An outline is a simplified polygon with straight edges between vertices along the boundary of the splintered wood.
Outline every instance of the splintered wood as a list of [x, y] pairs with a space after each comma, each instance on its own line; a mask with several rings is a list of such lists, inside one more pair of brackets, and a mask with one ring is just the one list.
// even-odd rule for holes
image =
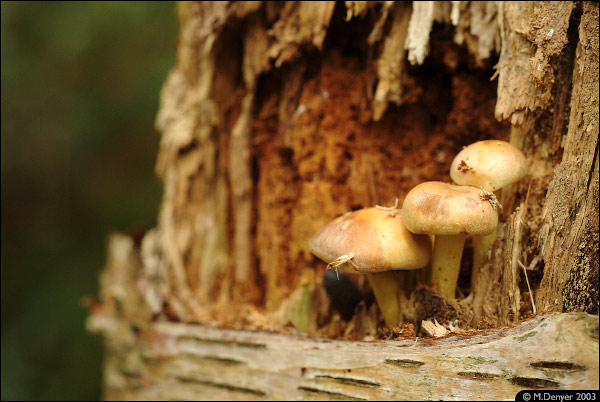
[[[420, 24], [409, 3], [353, 4], [347, 14], [330, 2], [314, 4], [318, 10], [291, 2], [227, 6], [183, 2], [179, 7], [182, 28], [178, 63], [165, 84], [157, 125], [164, 134], [156, 168], [165, 182], [165, 196], [156, 233], [161, 237], [156, 254], [163, 257], [167, 281], [163, 299], [181, 320], [194, 321], [205, 314], [196, 305], [246, 303], [275, 312], [298, 285], [303, 270], [322, 272], [323, 268], [306, 249], [309, 238], [328, 221], [349, 210], [401, 200], [408, 190], [423, 180], [448, 180], [447, 166], [460, 147], [487, 137], [507, 139], [507, 125], [494, 121], [495, 88], [484, 76], [461, 73], [429, 81], [427, 76], [410, 78], [403, 50], [410, 20], [419, 32], [432, 24]], [[377, 62], [378, 85], [373, 95], [373, 73], [360, 58], [345, 55], [345, 46], [370, 49], [363, 54]], [[435, 5], [423, 14], [433, 21], [448, 21], [449, 8]], [[343, 33], [357, 31], [352, 37], [360, 45], [342, 41]], [[431, 42], [410, 45], [419, 55]], [[450, 97], [454, 100], [439, 107], [433, 101]], [[391, 102], [404, 108], [385, 113]], [[307, 51], [324, 54], [318, 63]], [[210, 29], [201, 23], [214, 15]], [[445, 71], [445, 58], [436, 68]], [[373, 27], [363, 19], [375, 17]], [[468, 24], [461, 24], [463, 32], [468, 31]]]
[[[501, 214], [508, 223], [505, 240], [494, 246], [497, 256], [521, 254], [516, 261], [543, 255], [546, 270], [544, 276], [556, 294], [568, 283], [568, 272], [552, 273], [570, 265], [553, 263], [556, 255], [571, 255], [555, 250], [554, 234], [571, 229], [560, 222], [566, 216], [543, 201], [551, 180], [549, 199], [553, 200], [557, 184], [591, 185], [588, 199], [597, 198], [595, 174], [593, 134], [587, 144], [582, 180], [562, 181], [578, 164], [570, 164], [568, 155], [580, 155], [577, 138], [597, 129], [597, 113], [586, 113], [590, 123], [574, 124], [580, 108], [597, 103], [597, 93], [591, 90], [589, 103], [566, 106], [570, 73], [576, 72], [575, 91], [585, 91], [594, 79], [593, 71], [580, 66], [592, 66], [597, 53], [593, 23], [594, 5], [586, 3], [578, 36], [585, 39], [577, 44], [571, 16], [583, 12], [568, 2], [551, 4], [441, 3], [379, 3], [347, 2], [345, 10], [331, 2], [318, 3], [317, 10], [300, 3], [256, 3], [225, 5], [221, 4], [183, 3], [178, 7], [182, 25], [177, 64], [164, 87], [157, 124], [163, 134], [156, 168], [165, 183], [165, 195], [150, 257], [162, 260], [153, 265], [163, 270], [162, 301], [182, 321], [198, 321], [213, 304], [249, 303], [268, 312], [278, 311], [305, 271], [320, 273], [325, 269], [307, 250], [308, 239], [327, 222], [346, 211], [399, 199], [413, 186], [425, 180], [448, 180], [448, 163], [459, 148], [482, 138], [508, 139], [507, 124], [494, 122], [494, 116], [511, 120], [510, 142], [522, 148], [531, 160], [530, 175], [523, 182], [501, 191], [500, 198], [509, 202]], [[509, 263], [511, 275], [504, 275], [505, 259], [492, 257], [489, 269], [495, 285], [509, 293], [494, 293], [483, 310], [477, 295], [473, 298], [475, 316], [488, 322], [510, 322], [520, 318], [513, 301], [519, 300], [521, 279], [516, 264]], [[479, 78], [477, 70], [466, 73], [453, 42], [464, 45], [482, 71], [494, 51], [499, 51], [497, 103], [490, 69]], [[532, 191], [521, 226], [509, 218], [526, 188]], [[434, 23], [455, 25], [455, 36], [444, 37], [434, 29]], [[556, 174], [551, 174], [561, 158], [556, 136], [562, 135], [568, 151]], [[523, 56], [541, 76], [518, 75]], [[444, 72], [433, 75], [409, 69], [408, 61]], [[347, 55], [350, 49], [375, 62], [375, 70], [366, 67], [362, 59]], [[559, 298], [551, 302], [537, 301], [542, 311], [559, 306]], [[584, 269], [586, 283], [593, 283], [598, 269]], [[534, 294], [547, 298], [545, 291], [534, 292], [542, 276], [533, 274]], [[562, 64], [544, 62], [562, 52], [566, 55]], [[587, 287], [585, 303], [597, 299], [597, 293]], [[481, 194], [499, 209], [501, 204], [493, 195]], [[553, 86], [557, 87], [554, 105], [547, 99]], [[555, 80], [540, 79], [558, 67]], [[582, 220], [595, 212], [587, 208], [578, 215]], [[476, 282], [473, 289], [459, 289], [464, 295], [479, 289]], [[581, 58], [590, 58], [575, 64], [575, 47]], [[593, 225], [589, 248], [597, 247], [594, 237]], [[502, 307], [507, 299], [513, 300], [508, 311]], [[355, 43], [340, 39], [348, 32]], [[583, 195], [581, 188], [565, 193]], [[564, 110], [571, 110], [571, 119], [565, 119]], [[516, 229], [524, 231], [512, 242]], [[581, 263], [598, 264], [593, 258]], [[387, 110], [393, 102], [401, 107]], [[516, 64], [506, 63], [518, 56]]]

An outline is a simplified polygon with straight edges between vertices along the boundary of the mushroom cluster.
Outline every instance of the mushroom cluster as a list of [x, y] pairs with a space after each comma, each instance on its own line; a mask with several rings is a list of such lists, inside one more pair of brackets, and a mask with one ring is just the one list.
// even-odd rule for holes
[[309, 243], [310, 251], [337, 271], [353, 274], [365, 274], [373, 289], [376, 300], [388, 327], [392, 328], [398, 324], [400, 317], [399, 297], [400, 287], [392, 271], [417, 269], [425, 267], [429, 261], [431, 250], [431, 244], [428, 236], [414, 234], [407, 230], [403, 223], [400, 210], [374, 207], [347, 213], [335, 219], [313, 236]]
[[[487, 140], [471, 144], [458, 153], [451, 164], [450, 175], [456, 185], [435, 181], [422, 183], [416, 186], [407, 194], [401, 209], [376, 207], [350, 212], [333, 220], [313, 237], [309, 243], [310, 251], [328, 264], [326, 268], [356, 274], [366, 274], [386, 323], [391, 328], [398, 324], [401, 315], [399, 302], [400, 286], [392, 271], [424, 268], [430, 261], [431, 273], [431, 286], [447, 299], [454, 299], [466, 235], [473, 235], [474, 253], [473, 275], [474, 277], [497, 233], [499, 203], [494, 192], [521, 179], [527, 173], [527, 162], [522, 152], [505, 141]], [[430, 236], [434, 236], [433, 250]]]
[[[527, 160], [521, 151], [509, 143], [498, 140], [486, 140], [474, 143], [464, 148], [459, 152], [451, 163], [450, 174], [453, 181], [458, 184], [477, 187], [481, 188], [490, 199], [500, 209], [501, 205], [497, 202], [499, 190], [508, 186], [522, 179], [527, 174]], [[475, 284], [479, 269], [486, 259], [488, 250], [497, 236], [497, 228], [492, 232], [486, 235], [473, 237], [473, 262], [471, 280], [471, 289]]]

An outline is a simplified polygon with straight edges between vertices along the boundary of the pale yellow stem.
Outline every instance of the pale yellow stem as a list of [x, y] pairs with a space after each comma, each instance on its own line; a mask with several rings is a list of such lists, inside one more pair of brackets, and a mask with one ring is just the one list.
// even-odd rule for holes
[[466, 235], [436, 235], [433, 253], [432, 266], [432, 284], [433, 288], [441, 292], [444, 297], [448, 299], [454, 299], [458, 276], [459, 276], [461, 261]]
[[393, 271], [389, 271], [387, 272], [372, 273], [366, 275], [374, 292], [376, 300], [387, 326], [391, 329], [398, 325], [400, 316], [399, 297], [400, 287], [397, 279]]

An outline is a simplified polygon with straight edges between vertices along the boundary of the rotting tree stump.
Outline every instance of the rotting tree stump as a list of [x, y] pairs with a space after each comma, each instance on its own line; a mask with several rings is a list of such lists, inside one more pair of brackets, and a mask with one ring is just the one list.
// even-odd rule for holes
[[[177, 62], [164, 86], [157, 125], [162, 134], [156, 170], [164, 182], [164, 197], [157, 226], [140, 238], [112, 235], [98, 303], [91, 304], [90, 329], [104, 333], [106, 348], [104, 379], [106, 398], [165, 399], [507, 399], [523, 388], [598, 389], [598, 2], [343, 2], [184, 2], [177, 5], [181, 26]], [[444, 302], [421, 285], [426, 273], [401, 273], [405, 295], [415, 313], [407, 317], [418, 329], [422, 318], [458, 325], [464, 330], [441, 340], [414, 339], [386, 340], [375, 305], [360, 304], [351, 323], [341, 321], [320, 285], [324, 267], [307, 249], [308, 239], [331, 219], [352, 209], [401, 202], [411, 187], [428, 180], [449, 181], [450, 162], [463, 145], [488, 138], [503, 139], [522, 149], [529, 162], [528, 177], [499, 194], [503, 207], [499, 236], [471, 289], [467, 262], [458, 289], [473, 298]], [[290, 322], [307, 335], [292, 334]], [[368, 285], [357, 283], [368, 295]]]

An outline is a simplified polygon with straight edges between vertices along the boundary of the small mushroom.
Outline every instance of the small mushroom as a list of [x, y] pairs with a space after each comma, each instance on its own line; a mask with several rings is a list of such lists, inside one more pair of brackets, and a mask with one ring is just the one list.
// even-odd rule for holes
[[427, 265], [431, 251], [431, 244], [428, 236], [413, 234], [404, 227], [399, 209], [384, 209], [373, 207], [347, 213], [335, 219], [313, 236], [309, 243], [309, 248], [312, 253], [328, 264], [328, 268], [334, 268], [338, 271], [354, 274], [366, 274], [375, 294], [376, 300], [388, 327], [392, 328], [397, 325], [400, 316], [399, 297], [399, 285], [392, 271], [418, 269]]
[[[456, 156], [452, 162], [449, 175], [456, 184], [478, 187], [489, 192], [495, 192], [523, 178], [527, 172], [527, 160], [521, 151], [507, 142], [499, 140], [487, 140], [474, 143], [462, 149]], [[485, 259], [490, 246], [497, 236], [497, 229], [488, 235], [473, 237], [473, 264], [471, 280], [471, 289], [474, 286], [479, 270]]]
[[454, 299], [455, 292], [466, 235], [484, 235], [493, 232], [498, 222], [498, 214], [491, 204], [481, 197], [480, 189], [474, 187], [453, 185], [441, 182], [432, 181], [419, 184], [412, 189], [406, 196], [402, 209], [403, 222], [407, 229], [416, 234], [428, 234], [435, 235], [432, 263], [432, 286], [449, 299]]
[[498, 140], [487, 140], [474, 143], [462, 149], [456, 156], [452, 162], [449, 175], [456, 184], [477, 187], [492, 192], [496, 191], [523, 178], [527, 172], [527, 160], [521, 151], [507, 142]]

